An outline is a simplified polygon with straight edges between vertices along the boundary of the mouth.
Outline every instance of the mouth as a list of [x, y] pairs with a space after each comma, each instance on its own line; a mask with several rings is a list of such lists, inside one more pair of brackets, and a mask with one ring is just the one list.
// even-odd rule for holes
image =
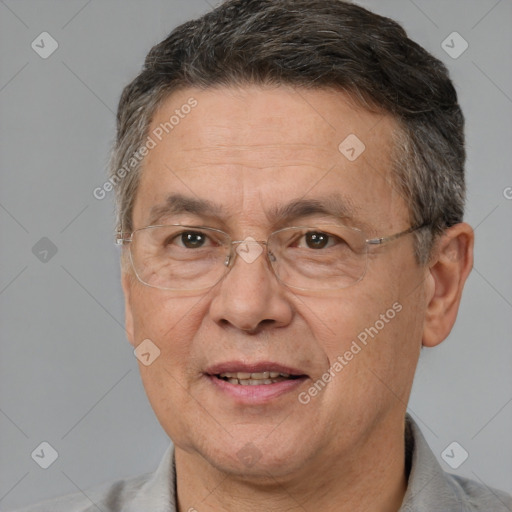
[[264, 371], [262, 372], [256, 372], [252, 373], [246, 372], [225, 372], [214, 375], [219, 379], [223, 380], [235, 385], [247, 385], [251, 386], [258, 385], [268, 385], [300, 378], [300, 375], [293, 375], [283, 372]]
[[240, 404], [263, 404], [295, 390], [310, 376], [298, 369], [271, 362], [264, 362], [253, 364], [246, 364], [239, 361], [233, 361], [212, 366], [206, 370], [205, 375], [216, 391], [229, 396]]

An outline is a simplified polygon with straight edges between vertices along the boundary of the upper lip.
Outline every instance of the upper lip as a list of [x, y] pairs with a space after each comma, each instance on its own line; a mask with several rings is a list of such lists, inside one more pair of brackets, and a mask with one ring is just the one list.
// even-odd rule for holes
[[307, 376], [304, 372], [299, 369], [295, 368], [275, 362], [265, 361], [250, 363], [238, 361], [230, 361], [226, 362], [218, 363], [208, 367], [204, 372], [209, 375], [218, 375], [224, 373], [233, 372], [260, 373], [260, 372], [269, 371], [283, 373], [295, 376]]

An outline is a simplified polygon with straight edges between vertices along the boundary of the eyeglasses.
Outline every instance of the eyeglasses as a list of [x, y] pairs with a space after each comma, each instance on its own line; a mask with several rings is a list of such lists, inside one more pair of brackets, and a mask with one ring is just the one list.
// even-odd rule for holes
[[386, 237], [368, 239], [364, 232], [356, 228], [335, 224], [322, 224], [314, 226], [287, 227], [273, 232], [266, 241], [257, 241], [251, 238], [233, 241], [227, 233], [214, 228], [172, 224], [150, 226], [135, 230], [125, 238], [123, 233], [118, 233], [116, 239], [118, 245], [130, 244], [129, 254], [133, 270], [141, 283], [158, 289], [180, 291], [198, 291], [210, 288], [219, 282], [233, 267], [237, 254], [248, 263], [253, 263], [264, 251], [266, 259], [279, 281], [292, 288], [315, 291], [347, 288], [357, 283], [364, 277], [367, 267], [369, 246], [374, 245], [380, 246], [427, 226], [423, 224]]

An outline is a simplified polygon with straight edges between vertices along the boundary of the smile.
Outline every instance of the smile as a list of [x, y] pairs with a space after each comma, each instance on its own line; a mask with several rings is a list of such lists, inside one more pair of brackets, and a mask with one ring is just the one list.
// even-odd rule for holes
[[300, 369], [270, 361], [262, 361], [250, 363], [236, 360], [215, 364], [206, 369], [204, 375], [215, 393], [234, 401], [237, 405], [261, 405], [268, 404], [285, 395], [295, 396], [309, 377]]
[[217, 378], [227, 381], [231, 384], [240, 385], [266, 385], [273, 384], [296, 378], [298, 377], [289, 375], [291, 374], [277, 372], [266, 371], [262, 372], [253, 373], [243, 372], [226, 372], [216, 375]]

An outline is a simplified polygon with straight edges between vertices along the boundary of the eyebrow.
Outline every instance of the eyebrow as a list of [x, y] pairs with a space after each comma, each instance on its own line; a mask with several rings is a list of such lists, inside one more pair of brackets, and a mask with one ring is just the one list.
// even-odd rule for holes
[[[321, 200], [300, 198], [283, 205], [272, 206], [266, 213], [267, 218], [276, 225], [282, 224], [296, 219], [318, 215], [326, 215], [341, 220], [356, 221], [355, 216], [357, 210], [350, 201], [337, 195], [332, 194], [325, 197]], [[209, 200], [189, 197], [179, 194], [173, 194], [167, 197], [164, 204], [152, 206], [149, 216], [149, 225], [153, 225], [165, 217], [187, 213], [200, 216], [221, 218], [229, 216], [224, 207]]]
[[287, 221], [315, 215], [324, 215], [334, 217], [337, 219], [354, 220], [354, 216], [356, 211], [351, 202], [336, 195], [329, 195], [321, 200], [315, 199], [305, 199], [303, 198], [292, 201], [288, 204], [271, 207], [268, 213], [269, 218], [278, 223], [283, 221]]
[[151, 208], [149, 215], [149, 224], [153, 225], [165, 216], [176, 215], [185, 213], [189, 213], [197, 215], [222, 217], [224, 214], [224, 209], [220, 206], [208, 200], [188, 197], [181, 194], [174, 194], [167, 197], [165, 203], [160, 205], [156, 205]]

